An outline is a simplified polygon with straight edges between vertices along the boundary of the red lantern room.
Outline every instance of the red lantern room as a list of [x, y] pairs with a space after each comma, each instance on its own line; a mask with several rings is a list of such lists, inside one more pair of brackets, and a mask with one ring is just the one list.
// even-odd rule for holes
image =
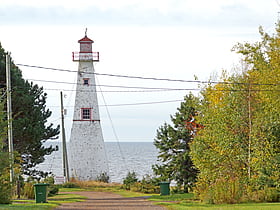
[[99, 52], [92, 52], [92, 43], [94, 43], [94, 41], [87, 37], [87, 31], [86, 29], [85, 36], [85, 37], [79, 40], [78, 43], [80, 43], [80, 52], [73, 52], [72, 55], [73, 61], [91, 61], [98, 62], [99, 60]]

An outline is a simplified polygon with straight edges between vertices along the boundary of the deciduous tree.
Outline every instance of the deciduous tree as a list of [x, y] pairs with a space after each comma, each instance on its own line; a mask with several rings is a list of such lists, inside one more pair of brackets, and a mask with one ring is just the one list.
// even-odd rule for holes
[[[234, 50], [243, 55], [243, 61], [247, 69], [240, 69], [240, 73], [229, 75], [223, 75], [219, 84], [209, 85], [203, 93], [204, 98], [202, 109], [203, 117], [200, 121], [205, 125], [205, 129], [196, 137], [191, 146], [191, 154], [195, 165], [200, 171], [196, 189], [200, 198], [209, 202], [220, 203], [233, 203], [253, 199], [257, 201], [269, 201], [278, 199], [275, 192], [279, 189], [280, 169], [279, 154], [280, 156], [280, 97], [279, 93], [280, 70], [280, 28], [278, 23], [276, 29], [277, 33], [271, 36], [265, 33], [260, 27], [261, 41], [252, 44], [248, 43], [235, 45]], [[271, 188], [274, 193], [267, 193]]]

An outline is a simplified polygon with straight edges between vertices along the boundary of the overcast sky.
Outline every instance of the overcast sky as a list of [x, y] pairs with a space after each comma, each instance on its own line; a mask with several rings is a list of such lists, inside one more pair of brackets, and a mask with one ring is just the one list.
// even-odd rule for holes
[[[0, 41], [5, 50], [11, 51], [14, 63], [73, 70], [78, 70], [77, 63], [72, 62], [71, 53], [79, 49], [78, 40], [84, 37], [85, 28], [88, 28], [88, 37], [95, 41], [93, 49], [100, 52], [100, 62], [95, 64], [95, 71], [99, 73], [173, 79], [194, 80], [194, 74], [201, 80], [207, 80], [213, 75], [218, 74], [224, 69], [230, 70], [239, 60], [238, 56], [230, 50], [238, 42], [253, 42], [259, 40], [258, 27], [263, 26], [266, 32], [273, 33], [280, 9], [278, 0], [142, 0], [82, 0], [78, 1], [58, 0], [39, 1], [35, 0], [0, 0]], [[103, 96], [99, 92], [99, 100], [103, 133], [105, 141], [153, 141], [156, 134], [156, 129], [165, 122], [169, 122], [171, 114], [175, 113], [188, 90], [143, 92], [143, 89], [121, 88], [108, 88], [103, 85], [155, 88], [198, 89], [197, 83], [170, 82], [112, 77], [98, 75], [97, 80], [103, 92]], [[59, 71], [54, 71], [20, 66], [24, 78], [43, 86], [48, 95], [48, 106], [54, 112], [50, 121], [56, 124], [60, 123], [60, 89], [65, 94], [64, 103], [68, 111], [66, 118], [66, 136], [70, 139], [70, 132], [75, 92], [70, 90], [75, 90], [76, 74]], [[114, 134], [111, 121], [116, 132], [118, 140]], [[108, 105], [108, 113], [106, 109], [104, 104]]]

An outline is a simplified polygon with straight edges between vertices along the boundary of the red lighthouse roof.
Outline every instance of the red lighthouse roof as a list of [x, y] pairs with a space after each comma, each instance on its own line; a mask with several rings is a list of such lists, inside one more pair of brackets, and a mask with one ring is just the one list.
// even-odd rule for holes
[[78, 43], [93, 43], [94, 41], [88, 38], [86, 34], [85, 37], [79, 40]]

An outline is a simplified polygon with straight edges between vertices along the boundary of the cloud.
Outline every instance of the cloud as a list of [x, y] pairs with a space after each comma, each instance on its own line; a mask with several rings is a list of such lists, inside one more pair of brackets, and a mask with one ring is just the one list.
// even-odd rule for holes
[[139, 7], [134, 4], [124, 4], [118, 7], [92, 6], [77, 9], [60, 5], [44, 7], [21, 5], [15, 6], [7, 5], [0, 8], [0, 21], [1, 25], [43, 25], [41, 24], [54, 25], [116, 25], [165, 26], [177, 26], [186, 27], [190, 26], [195, 27], [235, 27], [256, 27], [256, 24], [260, 24], [269, 19], [269, 13], [265, 16], [256, 13], [256, 11], [246, 6], [239, 4], [226, 5], [221, 7], [215, 7], [211, 8], [207, 11], [202, 9], [195, 9], [197, 4], [191, 5], [183, 5], [182, 1], [175, 1], [176, 3], [168, 8], [170, 1], [164, 1], [166, 5], [156, 8], [154, 4], [147, 5], [138, 3]]

